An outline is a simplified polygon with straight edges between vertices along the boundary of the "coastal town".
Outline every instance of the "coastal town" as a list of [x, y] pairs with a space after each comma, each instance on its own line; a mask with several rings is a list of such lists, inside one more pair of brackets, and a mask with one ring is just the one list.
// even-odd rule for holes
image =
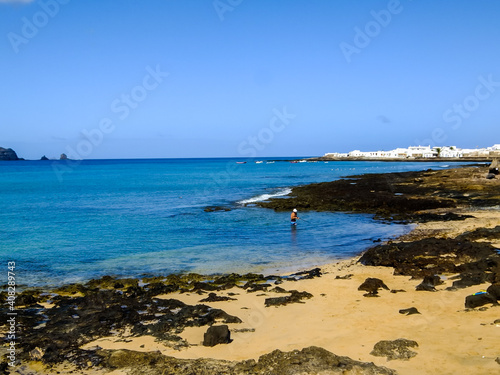
[[454, 146], [431, 147], [430, 145], [426, 146], [411, 146], [407, 148], [398, 148], [387, 151], [366, 151], [354, 150], [347, 153], [326, 153], [322, 158], [329, 159], [349, 159], [353, 158], [380, 159], [417, 159], [440, 158], [488, 158], [500, 156], [500, 144], [494, 144], [493, 146], [484, 148], [477, 148], [473, 149], [461, 148]]

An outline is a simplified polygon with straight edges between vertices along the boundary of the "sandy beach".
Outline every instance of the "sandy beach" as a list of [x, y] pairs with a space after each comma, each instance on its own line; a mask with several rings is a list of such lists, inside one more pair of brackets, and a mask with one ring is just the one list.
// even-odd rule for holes
[[[300, 369], [302, 359], [292, 362], [291, 366], [299, 366], [293, 374], [351, 374], [394, 373], [406, 375], [421, 374], [498, 374], [500, 370], [500, 308], [498, 303], [486, 303], [474, 308], [465, 308], [466, 297], [487, 290], [498, 278], [498, 255], [493, 254], [485, 274], [488, 281], [456, 288], [453, 282], [466, 279], [466, 273], [440, 272], [433, 291], [417, 290], [423, 278], [397, 273], [393, 267], [369, 266], [360, 263], [360, 257], [320, 266], [320, 272], [310, 272], [307, 277], [270, 277], [254, 281], [239, 281], [209, 290], [212, 281], [185, 281], [175, 276], [154, 286], [168, 289], [166, 293], [156, 293], [136, 310], [149, 310], [151, 304], [178, 304], [179, 308], [170, 308], [173, 317], [186, 306], [207, 306], [198, 315], [188, 316], [182, 326], [172, 327], [177, 345], [158, 339], [163, 334], [149, 334], [148, 327], [143, 325], [139, 334], [133, 325], [118, 327], [111, 321], [110, 329], [96, 339], [84, 341], [78, 350], [94, 355], [76, 372], [89, 374], [202, 373], [188, 366], [223, 366], [224, 370], [207, 370], [206, 374], [282, 374], [276, 370], [259, 368], [257, 361], [277, 349], [286, 353], [300, 351], [305, 348], [319, 347], [337, 355], [377, 366], [374, 370], [359, 369], [308, 371]], [[419, 223], [412, 232], [392, 241], [391, 247], [406, 243], [416, 243], [423, 239], [442, 239], [454, 241], [461, 235], [469, 235], [467, 242], [489, 245], [497, 252], [500, 247], [500, 209], [496, 206], [473, 209], [462, 207], [431, 210], [433, 215], [452, 214], [461, 216], [460, 220], [431, 220]], [[133, 280], [103, 280], [89, 287], [111, 296], [129, 295], [129, 301], [141, 300], [154, 284], [144, 289]], [[75, 370], [72, 365], [62, 364], [48, 367], [35, 356], [45, 358], [43, 348], [29, 354], [31, 359], [13, 372], [18, 374], [69, 373]], [[203, 346], [204, 336], [208, 325], [228, 325], [232, 342], [213, 346]], [[380, 341], [393, 341], [405, 338], [407, 347], [377, 356], [373, 349]], [[290, 295], [293, 290], [306, 293], [294, 303], [266, 306], [271, 299]], [[78, 286], [62, 299], [63, 305], [91, 293], [89, 289]], [[369, 278], [380, 280], [382, 287], [370, 295], [364, 290], [357, 289]], [[179, 361], [167, 368], [186, 366], [192, 370], [167, 371], [153, 363]], [[220, 310], [209, 323], [195, 324], [188, 323]], [[188, 287], [173, 291], [167, 287], [174, 282]], [[162, 314], [148, 313], [153, 326]], [[103, 367], [92, 365], [95, 358], [105, 358]], [[53, 309], [56, 304], [48, 302], [43, 305], [47, 312]], [[479, 229], [492, 232], [469, 237]], [[428, 255], [422, 254], [406, 261], [411, 263]], [[226, 301], [203, 301], [210, 296]], [[113, 303], [104, 301], [103, 309], [107, 310]], [[247, 366], [250, 370], [235, 370], [238, 366]], [[453, 257], [453, 254], [440, 254], [441, 258]], [[412, 314], [404, 311], [412, 308], [418, 311]], [[423, 268], [432, 270], [435, 265], [429, 264]], [[82, 308], [78, 307], [71, 312], [78, 313]], [[147, 311], [131, 311], [141, 315]], [[474, 258], [465, 263], [474, 263]], [[103, 318], [97, 318], [100, 325]], [[90, 299], [95, 303], [101, 300]]]
[[[88, 348], [97, 345], [105, 349], [125, 349], [141, 351], [160, 351], [165, 355], [188, 359], [209, 358], [239, 361], [253, 359], [277, 349], [289, 351], [313, 345], [322, 347], [336, 354], [394, 369], [400, 374], [498, 374], [500, 366], [495, 360], [500, 354], [500, 307], [469, 311], [463, 307], [466, 296], [487, 288], [490, 284], [483, 284], [454, 291], [447, 291], [453, 275], [443, 275], [444, 283], [436, 288], [436, 292], [416, 291], [415, 287], [422, 281], [405, 276], [395, 276], [391, 268], [359, 265], [357, 258], [321, 267], [323, 276], [308, 280], [288, 281], [279, 286], [289, 290], [307, 291], [313, 294], [312, 298], [299, 303], [276, 307], [264, 307], [265, 298], [279, 296], [279, 292], [248, 293], [238, 288], [216, 293], [221, 296], [231, 296], [237, 300], [206, 303], [243, 319], [241, 324], [230, 324], [232, 343], [208, 347], [201, 345], [206, 327], [187, 328], [181, 335], [192, 346], [180, 351], [167, 348], [150, 337], [131, 338], [128, 344], [115, 337], [105, 338], [89, 343]], [[499, 210], [482, 210], [467, 213], [475, 217], [461, 222], [432, 222], [419, 225], [407, 238], [429, 232], [444, 238], [477, 228], [493, 228], [500, 224]], [[414, 340], [418, 343], [417, 355], [409, 360], [389, 360], [371, 355], [374, 345], [381, 340], [395, 340], [399, 338]], [[392, 290], [405, 290], [397, 293], [383, 289], [376, 298], [362, 297], [365, 292], [356, 290], [368, 277], [381, 279]], [[177, 293], [158, 297], [178, 299], [188, 304], [197, 304], [203, 297], [197, 294]], [[407, 315], [401, 314], [398, 310], [416, 307], [421, 314]]]

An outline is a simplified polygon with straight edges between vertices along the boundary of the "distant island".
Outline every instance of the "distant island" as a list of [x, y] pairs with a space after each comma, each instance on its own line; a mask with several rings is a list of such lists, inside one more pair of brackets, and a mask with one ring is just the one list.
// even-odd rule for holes
[[20, 160], [17, 155], [15, 151], [10, 148], [5, 149], [7, 148], [0, 147], [0, 160], [5, 161], [13, 161]]
[[[19, 158], [14, 150], [10, 148], [6, 148], [0, 147], [0, 161], [11, 161], [26, 160], [22, 158]], [[67, 155], [63, 153], [63, 154], [60, 155], [60, 159], [58, 160], [68, 160], [68, 159]], [[38, 160], [45, 161], [51, 160], [44, 155]]]

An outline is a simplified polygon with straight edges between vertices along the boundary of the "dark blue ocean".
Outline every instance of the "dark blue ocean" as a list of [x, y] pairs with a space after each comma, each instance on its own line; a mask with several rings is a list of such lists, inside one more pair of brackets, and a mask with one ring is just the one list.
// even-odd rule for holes
[[[264, 159], [259, 163], [236, 164], [241, 159], [162, 159], [158, 160], [93, 160], [73, 162], [34, 161], [0, 162], [0, 263], [7, 274], [7, 261], [16, 262], [17, 284], [25, 286], [45, 286], [84, 281], [106, 275], [125, 277], [139, 277], [145, 275], [163, 275], [176, 272], [222, 273], [237, 272], [285, 272], [356, 255], [371, 245], [376, 238], [386, 239], [410, 231], [409, 226], [383, 223], [372, 219], [371, 215], [337, 213], [298, 212], [303, 219], [295, 229], [290, 227], [288, 211], [280, 213], [250, 205], [255, 201], [286, 194], [292, 186], [334, 180], [346, 175], [403, 171], [448, 167], [439, 163], [379, 162], [340, 162], [294, 163]], [[231, 211], [205, 212], [206, 206], [227, 206]]]

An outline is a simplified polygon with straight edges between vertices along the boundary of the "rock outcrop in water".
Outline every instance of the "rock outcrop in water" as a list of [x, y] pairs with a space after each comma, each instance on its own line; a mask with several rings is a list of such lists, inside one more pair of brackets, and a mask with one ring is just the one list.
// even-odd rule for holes
[[0, 147], [0, 161], [15, 161], [20, 160], [17, 155], [15, 151], [10, 148], [4, 149], [6, 148]]
[[288, 198], [271, 199], [265, 202], [258, 203], [261, 207], [271, 208], [279, 211], [297, 209], [301, 210], [332, 211], [371, 213], [382, 219], [419, 221], [462, 220], [464, 216], [451, 213], [430, 213], [421, 211], [436, 209], [452, 209], [463, 206], [471, 206], [483, 207], [500, 205], [500, 180], [487, 180], [488, 168], [482, 165], [481, 167], [468, 167], [446, 170], [432, 170], [413, 172], [374, 174], [367, 174], [359, 176], [349, 176], [337, 181], [313, 184], [293, 188]]

